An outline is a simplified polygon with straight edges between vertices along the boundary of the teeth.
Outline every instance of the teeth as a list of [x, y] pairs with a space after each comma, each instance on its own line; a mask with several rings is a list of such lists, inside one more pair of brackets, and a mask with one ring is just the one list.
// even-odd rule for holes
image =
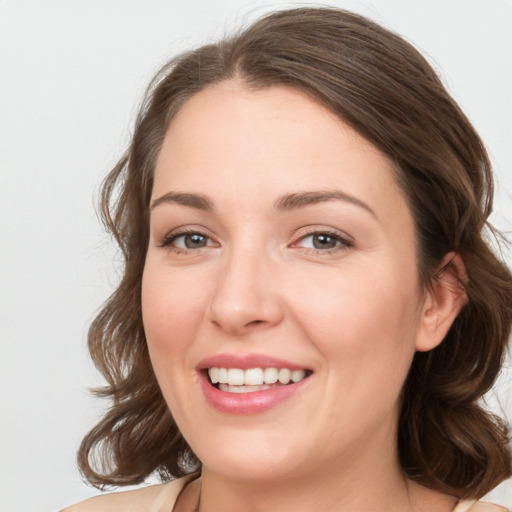
[[245, 371], [244, 380], [244, 384], [254, 386], [262, 385], [264, 382], [264, 371], [260, 368], [250, 369]]
[[226, 368], [219, 368], [218, 371], [218, 382], [221, 383], [227, 383], [228, 381], [228, 373]]
[[268, 384], [273, 384], [277, 382], [278, 378], [278, 370], [275, 368], [266, 368], [263, 372], [263, 374], [264, 382]]
[[[273, 367], [267, 368], [254, 368], [246, 370], [235, 368], [221, 368], [213, 367], [208, 370], [209, 377], [212, 384], [219, 384], [220, 389], [232, 392], [248, 392], [249, 388], [262, 387], [267, 390], [269, 385], [274, 384], [278, 382], [283, 385], [289, 384], [291, 382], [295, 383], [304, 379], [306, 375], [306, 370], [292, 370], [285, 368], [278, 369]], [[226, 389], [232, 386], [238, 386], [236, 391]], [[241, 390], [242, 386], [248, 389]], [[252, 391], [261, 389], [249, 389]]]
[[280, 383], [285, 385], [288, 384], [291, 379], [291, 370], [287, 369], [284, 368], [279, 370], [278, 379]]
[[220, 384], [219, 387], [220, 391], [235, 393], [247, 393], [269, 389], [272, 386], [266, 385], [256, 385], [232, 386], [228, 384]]
[[295, 383], [300, 381], [304, 379], [305, 377], [305, 371], [303, 370], [295, 370], [291, 372], [291, 380]]
[[244, 371], [241, 369], [228, 369], [227, 372], [227, 383], [230, 385], [243, 385], [245, 384]]
[[214, 368], [216, 367], [209, 369], [209, 376], [212, 383], [213, 384], [217, 384], [219, 381], [219, 368]]

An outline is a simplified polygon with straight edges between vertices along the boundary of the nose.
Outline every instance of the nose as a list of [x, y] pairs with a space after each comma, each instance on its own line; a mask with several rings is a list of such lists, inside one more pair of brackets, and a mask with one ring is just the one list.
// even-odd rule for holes
[[225, 332], [233, 336], [242, 336], [251, 332], [278, 325], [282, 321], [284, 313], [283, 303], [280, 296], [276, 270], [270, 259], [263, 257], [261, 251], [253, 251], [249, 250], [236, 250], [223, 262], [222, 267], [218, 272], [216, 286], [209, 305], [208, 316], [210, 321]]

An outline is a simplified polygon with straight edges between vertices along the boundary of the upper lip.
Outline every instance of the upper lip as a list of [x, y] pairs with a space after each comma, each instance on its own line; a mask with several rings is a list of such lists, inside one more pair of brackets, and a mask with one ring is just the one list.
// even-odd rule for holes
[[223, 353], [210, 356], [200, 361], [197, 366], [197, 370], [205, 370], [213, 367], [224, 368], [236, 368], [245, 370], [253, 368], [286, 368], [292, 370], [308, 369], [307, 367], [293, 362], [267, 355], [261, 354], [248, 354], [244, 355]]

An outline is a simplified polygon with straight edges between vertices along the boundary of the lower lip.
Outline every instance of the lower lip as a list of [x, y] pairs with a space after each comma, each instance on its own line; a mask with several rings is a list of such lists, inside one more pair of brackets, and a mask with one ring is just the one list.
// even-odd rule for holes
[[310, 377], [308, 377], [296, 383], [270, 388], [266, 390], [243, 393], [231, 393], [222, 391], [211, 385], [206, 376], [201, 375], [200, 381], [203, 392], [209, 404], [219, 411], [227, 414], [246, 415], [254, 415], [268, 410], [273, 408], [292, 397], [301, 390]]

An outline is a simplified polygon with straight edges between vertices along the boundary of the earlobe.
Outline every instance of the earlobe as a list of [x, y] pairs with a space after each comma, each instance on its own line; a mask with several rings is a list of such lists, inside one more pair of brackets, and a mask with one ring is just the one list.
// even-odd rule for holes
[[468, 280], [464, 263], [460, 255], [450, 251], [443, 259], [438, 272], [433, 280], [430, 288], [426, 294], [422, 312], [420, 331], [416, 341], [416, 351], [429, 351], [439, 345], [445, 337], [454, 321], [468, 300], [464, 285]]

